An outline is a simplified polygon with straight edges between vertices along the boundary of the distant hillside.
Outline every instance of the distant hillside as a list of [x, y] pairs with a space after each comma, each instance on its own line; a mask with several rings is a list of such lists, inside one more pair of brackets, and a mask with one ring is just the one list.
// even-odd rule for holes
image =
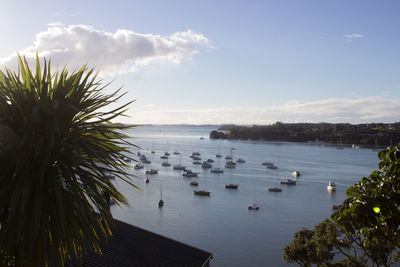
[[223, 131], [229, 131], [234, 127], [236, 126], [233, 124], [225, 124], [218, 128], [218, 130]]
[[279, 141], [289, 141], [298, 142], [317, 141], [336, 143], [351, 144], [371, 146], [388, 146], [392, 144], [396, 144], [400, 142], [400, 123], [387, 124], [381, 123], [360, 124], [356, 125], [344, 123], [339, 124], [319, 123], [298, 123], [286, 124], [278, 122], [272, 125], [258, 126], [245, 126], [225, 125], [219, 128], [220, 131], [230, 131], [226, 132], [211, 131], [210, 136], [211, 139], [229, 139], [252, 140]]

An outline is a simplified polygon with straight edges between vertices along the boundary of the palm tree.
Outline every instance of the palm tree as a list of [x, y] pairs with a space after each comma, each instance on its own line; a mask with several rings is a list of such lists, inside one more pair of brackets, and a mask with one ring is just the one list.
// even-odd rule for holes
[[123, 115], [131, 102], [113, 109], [108, 106], [121, 99], [120, 89], [111, 94], [105, 94], [104, 89], [108, 84], [102, 85], [93, 69], [87, 70], [85, 66], [69, 74], [65, 67], [62, 71], [51, 72], [51, 63], [45, 59], [42, 68], [37, 55], [35, 72], [30, 69], [26, 59], [19, 58], [19, 67], [17, 73], [8, 70], [0, 71], [0, 265], [31, 266], [44, 266], [58, 258], [63, 263], [73, 255], [80, 258], [88, 249], [101, 253], [99, 245], [100, 241], [110, 237], [113, 220], [105, 194], [113, 199], [117, 204], [129, 206], [126, 199], [106, 176], [110, 174], [134, 187], [127, 171], [128, 166], [126, 160], [130, 158], [129, 146], [133, 145], [122, 131], [131, 127], [110, 122], [117, 117]]

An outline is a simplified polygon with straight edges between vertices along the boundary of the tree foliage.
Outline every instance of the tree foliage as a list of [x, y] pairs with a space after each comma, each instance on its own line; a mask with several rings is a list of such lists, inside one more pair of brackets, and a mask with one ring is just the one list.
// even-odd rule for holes
[[80, 257], [86, 248], [100, 252], [99, 241], [111, 235], [110, 227], [113, 221], [104, 193], [109, 195], [118, 205], [129, 205], [126, 199], [106, 176], [111, 175], [135, 187], [128, 175], [126, 160], [129, 155], [130, 138], [121, 131], [129, 127], [113, 124], [111, 120], [123, 114], [129, 103], [110, 110], [109, 106], [121, 98], [119, 90], [111, 94], [105, 94], [105, 86], [97, 79], [93, 69], [88, 71], [85, 66], [71, 74], [65, 69], [52, 73], [50, 61], [45, 60], [42, 67], [37, 56], [35, 73], [30, 69], [26, 60], [19, 57], [19, 69], [17, 73], [8, 70], [0, 71], [0, 255], [1, 265], [32, 266], [43, 266], [49, 264], [52, 258], [57, 257], [63, 262], [73, 254]]
[[335, 124], [325, 123], [287, 123], [277, 122], [271, 125], [235, 126], [230, 125], [220, 127], [220, 129], [230, 130], [226, 133], [217, 131], [210, 133], [210, 138], [215, 139], [224, 139], [255, 140], [278, 141], [304, 142], [317, 140], [336, 144], [340, 140], [346, 144], [356, 144], [373, 147], [378, 146], [387, 146], [400, 141], [400, 122], [391, 124], [377, 123], [364, 124], [354, 125], [346, 123]]
[[[378, 165], [379, 169], [371, 173], [368, 177], [364, 177], [347, 190], [347, 198], [343, 203], [342, 207], [331, 216], [331, 220], [326, 220], [320, 224], [313, 230], [304, 229], [296, 233], [293, 241], [283, 249], [283, 258], [288, 262], [295, 262], [303, 266], [311, 266], [311, 264], [321, 264], [325, 266], [387, 266], [399, 260], [400, 238], [400, 145], [388, 148], [377, 153], [380, 160]], [[320, 228], [329, 225], [330, 229], [320, 240]], [[328, 249], [326, 255], [320, 254], [320, 246]], [[340, 257], [331, 257], [339, 253]]]

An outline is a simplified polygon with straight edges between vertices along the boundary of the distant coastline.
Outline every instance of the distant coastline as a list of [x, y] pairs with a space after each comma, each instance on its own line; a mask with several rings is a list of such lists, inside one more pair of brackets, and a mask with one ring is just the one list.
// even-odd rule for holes
[[219, 124], [135, 124], [123, 123], [117, 122], [116, 125], [125, 126], [132, 126], [137, 127], [141, 126], [152, 127], [156, 127], [160, 126], [165, 127], [163, 126], [180, 127], [185, 127], [189, 126], [196, 127], [211, 127], [218, 128], [218, 129], [222, 126]]
[[258, 125], [250, 126], [224, 125], [210, 133], [210, 139], [217, 139], [253, 140], [276, 141], [303, 142], [323, 142], [335, 144], [339, 146], [346, 144], [352, 144], [378, 148], [400, 143], [400, 122], [388, 124], [382, 123], [359, 124], [355, 125], [347, 123], [340, 123], [336, 124], [326, 123], [284, 123], [278, 122], [271, 125], [266, 125], [262, 126]]

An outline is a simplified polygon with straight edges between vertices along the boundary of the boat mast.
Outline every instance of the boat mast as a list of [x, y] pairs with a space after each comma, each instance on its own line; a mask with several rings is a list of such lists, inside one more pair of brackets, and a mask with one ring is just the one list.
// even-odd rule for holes
[[254, 186], [254, 202], [252, 203], [256, 204], [256, 186]]

